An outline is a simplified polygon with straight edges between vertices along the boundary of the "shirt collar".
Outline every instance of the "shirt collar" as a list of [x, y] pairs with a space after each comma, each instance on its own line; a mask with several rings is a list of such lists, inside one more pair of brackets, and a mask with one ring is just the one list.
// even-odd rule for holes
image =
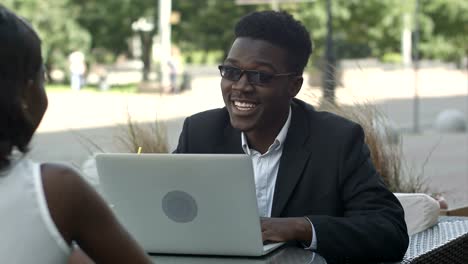
[[[276, 137], [274, 141], [267, 151], [269, 151], [272, 149], [279, 150], [277, 149], [281, 148], [285, 140], [290, 126], [292, 113], [291, 107], [290, 106], [288, 117], [285, 123], [279, 133]], [[241, 132], [241, 140], [242, 148], [246, 154], [251, 155], [251, 152], [245, 135], [244, 132]]]

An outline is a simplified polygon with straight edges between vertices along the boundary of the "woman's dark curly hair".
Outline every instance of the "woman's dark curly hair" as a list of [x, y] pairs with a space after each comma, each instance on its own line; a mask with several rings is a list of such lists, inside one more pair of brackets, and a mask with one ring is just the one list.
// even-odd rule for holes
[[267, 41], [272, 44], [280, 47], [286, 50], [289, 55], [289, 68], [298, 74], [302, 74], [305, 67], [312, 52], [312, 41], [309, 33], [303, 24], [292, 17], [289, 13], [282, 11], [263, 11], [259, 12], [253, 12], [241, 18], [237, 23], [235, 27], [235, 38], [245, 37]]
[[16, 148], [23, 153], [27, 151], [27, 147], [35, 129], [30, 119], [23, 106], [22, 96], [30, 80], [35, 80], [42, 66], [41, 47], [40, 39], [31, 26], [0, 4], [0, 170], [8, 166], [10, 162], [10, 156], [14, 148]]

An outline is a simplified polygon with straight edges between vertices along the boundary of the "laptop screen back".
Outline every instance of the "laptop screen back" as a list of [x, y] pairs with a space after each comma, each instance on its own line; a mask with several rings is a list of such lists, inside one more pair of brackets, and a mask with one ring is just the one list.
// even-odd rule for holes
[[251, 159], [247, 155], [229, 154], [100, 154], [96, 156], [97, 167], [104, 196], [112, 205], [115, 215], [147, 252], [162, 253], [256, 256], [262, 254], [263, 250], [255, 190], [255, 186]]

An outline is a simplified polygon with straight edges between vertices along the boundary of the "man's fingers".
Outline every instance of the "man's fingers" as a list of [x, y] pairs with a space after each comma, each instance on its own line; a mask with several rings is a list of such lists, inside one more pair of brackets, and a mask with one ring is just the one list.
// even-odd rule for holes
[[284, 241], [283, 235], [281, 233], [281, 228], [278, 222], [271, 218], [260, 218], [261, 220], [262, 240], [265, 241], [271, 241], [273, 242]]
[[277, 241], [281, 240], [279, 236], [274, 231], [270, 230], [264, 230], [266, 231], [262, 231], [262, 240], [265, 241]]
[[274, 233], [267, 231], [266, 232], [262, 232], [262, 241], [279, 242], [284, 241], [279, 236], [274, 234]]
[[262, 241], [265, 241], [270, 240], [271, 234], [271, 232], [265, 230], [264, 232], [262, 229]]

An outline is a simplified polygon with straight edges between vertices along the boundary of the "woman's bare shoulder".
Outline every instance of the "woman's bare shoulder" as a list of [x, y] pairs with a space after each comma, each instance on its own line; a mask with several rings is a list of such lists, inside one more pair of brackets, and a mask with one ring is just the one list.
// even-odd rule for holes
[[84, 197], [91, 192], [90, 188], [78, 172], [70, 167], [61, 164], [43, 163], [41, 166], [41, 175], [43, 188], [47, 204], [51, 217], [66, 241], [70, 243], [74, 235], [74, 231], [78, 213], [80, 210], [80, 204]]
[[56, 180], [60, 181], [67, 180], [73, 180], [74, 177], [80, 177], [79, 173], [77, 171], [66, 165], [55, 163], [45, 163], [41, 164], [41, 172], [43, 179], [52, 180], [52, 181]]
[[41, 166], [41, 175], [44, 188], [46, 195], [55, 193], [60, 194], [80, 194], [87, 191], [89, 187], [85, 180], [81, 176], [77, 171], [70, 167], [62, 164], [48, 163], [43, 163]]

